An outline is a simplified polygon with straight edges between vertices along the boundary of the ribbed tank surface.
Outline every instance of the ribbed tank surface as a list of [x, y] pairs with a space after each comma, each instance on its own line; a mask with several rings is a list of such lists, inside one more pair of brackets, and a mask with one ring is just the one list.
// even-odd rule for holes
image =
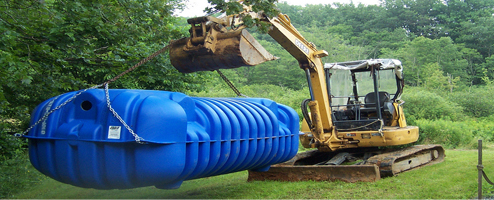
[[[254, 170], [263, 171], [268, 170], [270, 165], [287, 161], [297, 154], [299, 142], [299, 118], [296, 112], [291, 108], [268, 99], [254, 98], [209, 98], [191, 97], [182, 93], [162, 91], [119, 89], [109, 89], [109, 98], [111, 106], [122, 119], [121, 121], [108, 109], [105, 90], [91, 89], [80, 94], [73, 100], [53, 112], [44, 120], [39, 123], [25, 135], [29, 140], [29, 148], [30, 160], [34, 167], [47, 176], [64, 183], [86, 188], [109, 189], [121, 189], [151, 186], [168, 189], [178, 188], [183, 181], [246, 170]], [[40, 120], [51, 110], [61, 105], [78, 92], [70, 92], [47, 100], [39, 105], [33, 112], [31, 125]], [[123, 120], [136, 135], [134, 135], [122, 124]], [[141, 143], [136, 142], [136, 136], [140, 138]]]

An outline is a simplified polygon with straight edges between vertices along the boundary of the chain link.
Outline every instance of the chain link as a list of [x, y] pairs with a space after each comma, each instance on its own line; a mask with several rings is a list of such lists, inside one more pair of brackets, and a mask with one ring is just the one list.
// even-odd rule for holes
[[[58, 110], [67, 104], [72, 101], [78, 96], [90, 89], [93, 89], [98, 88], [103, 86], [103, 84], [99, 84], [101, 85], [96, 85], [94, 86], [80, 91], [70, 98], [66, 100], [66, 101], [59, 105], [57, 107], [46, 112], [44, 116], [37, 121], [27, 129], [23, 132], [21, 134], [17, 133], [16, 132], [15, 137], [21, 137], [26, 134], [32, 129], [40, 123], [45, 121], [48, 117], [50, 115], [57, 110]], [[59, 98], [59, 95], [52, 100], [52, 102]]]
[[[44, 116], [37, 121], [22, 133], [16, 133], [14, 136], [19, 138], [25, 135], [36, 126], [40, 123], [44, 122], [52, 113], [61, 108], [67, 104], [72, 101], [77, 97], [88, 90], [93, 89], [99, 88], [105, 85], [105, 95], [108, 108], [112, 113], [124, 126], [134, 137], [136, 142], [140, 144], [145, 144], [144, 139], [136, 134], [132, 129], [118, 114], [111, 106], [108, 87], [109, 83], [113, 82], [124, 75], [134, 70], [138, 67], [144, 64], [155, 57], [169, 49], [170, 45], [171, 47], [175, 41], [173, 41], [163, 48], [142, 60], [138, 63], [133, 66], [115, 77], [103, 83], [80, 91], [55, 108], [50, 110], [46, 112]], [[52, 101], [53, 102], [60, 96], [56, 96]]]
[[115, 81], [119, 78], [128, 73], [134, 70], [138, 67], [146, 63], [150, 60], [162, 53], [169, 49], [169, 47], [173, 45], [176, 41], [171, 41], [168, 45], [142, 60], [141, 61], [125, 71], [115, 77], [111, 79], [106, 82], [104, 82], [108, 84]]
[[142, 142], [143, 138], [142, 138], [136, 134], [133, 130], [120, 116], [112, 107], [110, 102], [109, 89], [108, 83], [105, 83], [105, 94], [107, 106], [110, 112], [118, 119], [120, 123], [122, 123], [127, 130], [134, 136], [136, 142], [140, 144], [144, 144], [144, 142]]
[[245, 95], [240, 92], [233, 84], [220, 70], [216, 70], [216, 71], [220, 76], [232, 90], [236, 93], [237, 97], [241, 97], [239, 96], [245, 97], [249, 97]]

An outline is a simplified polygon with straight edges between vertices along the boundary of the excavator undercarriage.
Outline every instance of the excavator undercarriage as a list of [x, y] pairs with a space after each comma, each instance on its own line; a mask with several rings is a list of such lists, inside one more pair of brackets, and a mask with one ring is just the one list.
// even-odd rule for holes
[[[443, 161], [445, 156], [444, 149], [439, 145], [418, 145], [400, 149], [395, 146], [410, 145], [417, 141], [419, 136], [418, 126], [407, 126], [402, 106], [405, 102], [400, 99], [404, 84], [401, 62], [393, 59], [375, 59], [323, 64], [321, 58], [328, 55], [327, 51], [317, 49], [313, 43], [307, 41], [292, 25], [288, 16], [281, 14], [272, 18], [245, 9], [244, 15], [248, 15], [273, 24], [267, 33], [292, 55], [299, 63], [299, 67], [306, 72], [309, 88], [310, 98], [302, 103], [302, 110], [304, 117], [300, 139], [302, 145], [307, 148], [318, 148], [316, 150], [299, 153], [290, 161], [272, 166], [270, 170], [265, 172], [249, 171], [249, 181], [262, 180], [301, 181], [307, 180], [324, 181], [339, 180], [349, 182], [378, 180], [382, 177], [395, 175], [402, 172]], [[278, 59], [263, 48], [247, 31], [241, 21], [241, 16], [225, 16], [220, 19], [212, 17], [201, 17], [189, 19], [191, 37], [171, 42], [170, 59], [173, 66], [184, 73], [222, 69], [229, 69], [244, 66], [253, 66], [263, 62]], [[336, 85], [332, 81], [333, 70], [350, 71], [353, 83]], [[395, 83], [395, 91], [381, 91], [381, 76], [388, 71], [393, 79], [389, 83]], [[345, 87], [350, 85], [354, 86], [349, 93], [337, 96], [331, 88]], [[371, 79], [363, 82], [367, 90], [361, 91], [357, 83], [358, 76]], [[338, 97], [345, 102], [337, 103]]]
[[416, 145], [401, 149], [390, 149], [382, 150], [375, 148], [352, 149], [340, 152], [323, 152], [316, 150], [308, 151], [297, 154], [294, 158], [284, 163], [273, 165], [267, 172], [249, 171], [248, 181], [262, 181], [266, 180], [287, 181], [335, 181], [337, 180], [347, 182], [371, 182], [379, 180], [383, 177], [393, 176], [399, 173], [442, 162], [445, 157], [444, 149], [439, 145]]

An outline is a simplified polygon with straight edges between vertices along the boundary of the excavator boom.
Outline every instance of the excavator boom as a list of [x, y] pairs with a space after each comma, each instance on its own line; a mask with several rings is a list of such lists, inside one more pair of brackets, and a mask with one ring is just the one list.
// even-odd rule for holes
[[[263, 48], [248, 32], [242, 22], [242, 16], [248, 15], [271, 24], [268, 34], [292, 55], [298, 62], [301, 69], [305, 71], [311, 97], [303, 103], [302, 110], [304, 117], [300, 139], [303, 146], [309, 148], [315, 148], [319, 150], [309, 153], [301, 153], [286, 163], [276, 165], [266, 172], [249, 172], [249, 180], [287, 180], [291, 181], [308, 180], [341, 180], [350, 182], [379, 180], [381, 176], [391, 175], [429, 164], [440, 162], [445, 159], [444, 150], [440, 145], [428, 146], [421, 146], [388, 152], [369, 150], [369, 148], [403, 145], [415, 142], [418, 138], [418, 127], [406, 125], [402, 104], [399, 98], [403, 88], [403, 81], [401, 63], [397, 60], [376, 60], [333, 63], [328, 66], [323, 65], [321, 58], [328, 55], [327, 51], [317, 49], [315, 45], [304, 38], [291, 23], [287, 15], [279, 14], [271, 19], [261, 13], [255, 13], [246, 7], [241, 15], [234, 15], [221, 18], [203, 17], [189, 19], [191, 37], [171, 41], [170, 57], [172, 65], [180, 71], [185, 73], [223, 69], [229, 69], [245, 66], [253, 66], [268, 61], [278, 59]], [[349, 97], [346, 105], [333, 106], [330, 83], [331, 72], [333, 68], [341, 68], [351, 72], [354, 83], [353, 94]], [[389, 98], [390, 94], [379, 90], [377, 81], [379, 72], [385, 70], [395, 70], [398, 89], [393, 99]], [[367, 94], [363, 103], [361, 100], [364, 96], [359, 97], [355, 73], [370, 72], [372, 79], [369, 83], [374, 86], [373, 91]], [[339, 166], [344, 160], [360, 159], [359, 165]], [[319, 160], [319, 163], [305, 162], [309, 160]]]
[[[253, 66], [268, 61], [278, 59], [263, 48], [248, 32], [242, 22], [239, 15], [227, 16], [220, 19], [212, 17], [200, 17], [189, 19], [188, 22], [191, 26], [190, 32], [192, 36], [171, 42], [170, 56], [171, 64], [181, 72], [186, 73], [201, 71], [207, 71], [219, 69], [230, 69], [245, 66]], [[243, 14], [269, 22], [271, 26], [268, 33], [273, 38], [291, 54], [299, 63], [299, 67], [306, 71], [311, 97], [311, 110], [314, 120], [312, 120], [314, 129], [313, 134], [320, 145], [326, 149], [333, 150], [345, 146], [341, 144], [341, 140], [337, 138], [332, 126], [331, 111], [329, 104], [329, 97], [327, 91], [323, 64], [321, 58], [328, 55], [327, 51], [317, 49], [314, 44], [307, 41], [297, 30], [291, 23], [288, 16], [280, 14], [272, 18], [267, 17], [261, 13], [255, 13], [246, 8]]]

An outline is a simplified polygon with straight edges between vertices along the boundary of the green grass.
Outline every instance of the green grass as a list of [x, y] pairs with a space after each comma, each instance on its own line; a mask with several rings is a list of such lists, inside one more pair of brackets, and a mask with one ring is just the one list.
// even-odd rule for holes
[[47, 178], [35, 169], [31, 164], [26, 153], [16, 153], [16, 156], [10, 159], [4, 160], [0, 160], [0, 199], [6, 198], [10, 198], [17, 193], [21, 192], [25, 189], [37, 184]]
[[[246, 171], [184, 182], [180, 188], [175, 190], [161, 190], [154, 187], [149, 187], [125, 190], [100, 190], [79, 188], [69, 185], [60, 183], [51, 179], [47, 179], [28, 189], [10, 198], [65, 198], [70, 199], [75, 198], [79, 199], [84, 198], [90, 199], [94, 198], [117, 199], [123, 198], [144, 199], [148, 198], [199, 199], [246, 199], [294, 199], [311, 198], [315, 199], [324, 198], [347, 199], [351, 198], [362, 199], [456, 199], [476, 198], [477, 194], [477, 150], [448, 150], [446, 159], [442, 163], [403, 173], [396, 176], [369, 183], [365, 182], [354, 183], [336, 182], [283, 182], [269, 181], [261, 182], [257, 181], [247, 182], [247, 175]], [[484, 164], [486, 173], [494, 179], [494, 150], [484, 150]], [[493, 187], [484, 182], [484, 195], [492, 195]]]

